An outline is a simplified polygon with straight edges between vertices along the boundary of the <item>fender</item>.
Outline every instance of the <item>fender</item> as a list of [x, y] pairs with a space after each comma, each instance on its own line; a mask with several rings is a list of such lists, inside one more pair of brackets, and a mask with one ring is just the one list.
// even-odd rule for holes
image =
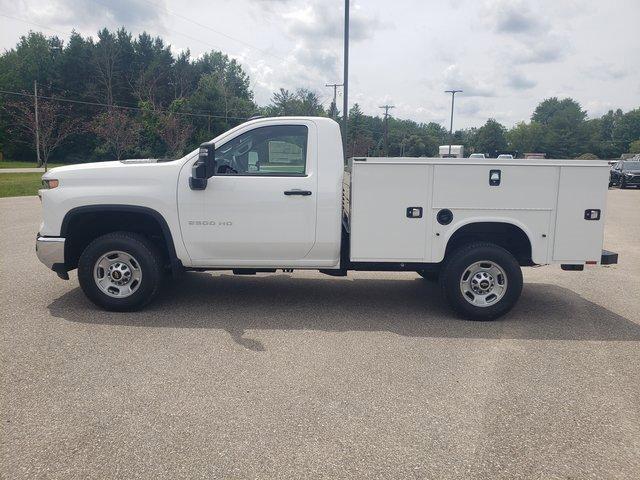
[[177, 256], [171, 231], [164, 217], [157, 211], [148, 207], [123, 204], [105, 204], [101, 205], [91, 205], [76, 207], [68, 211], [65, 215], [62, 222], [60, 232], [60, 237], [67, 238], [69, 225], [72, 219], [79, 215], [87, 213], [112, 212], [125, 212], [138, 213], [151, 216], [157, 221], [160, 226], [169, 256], [172, 272], [175, 275], [180, 272], [183, 268], [182, 262]]

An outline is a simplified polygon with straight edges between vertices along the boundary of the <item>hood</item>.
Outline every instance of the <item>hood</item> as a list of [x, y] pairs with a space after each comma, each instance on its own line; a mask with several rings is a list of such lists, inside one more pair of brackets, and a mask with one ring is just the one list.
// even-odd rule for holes
[[137, 172], [141, 169], [148, 173], [147, 168], [159, 168], [163, 165], [168, 166], [179, 164], [180, 159], [166, 162], [161, 162], [156, 159], [125, 159], [127, 160], [97, 162], [76, 164], [57, 167], [51, 169], [43, 175], [42, 179], [59, 179], [63, 178], [68, 179], [75, 178], [98, 177], [102, 177], [116, 171], [120, 171], [123, 169], [131, 169], [131, 174], [135, 176], [134, 171]]
[[61, 174], [72, 173], [95, 170], [106, 169], [121, 166], [123, 166], [120, 161], [107, 161], [105, 162], [96, 162], [75, 164], [52, 168], [46, 172], [43, 178], [55, 178], [56, 175]]

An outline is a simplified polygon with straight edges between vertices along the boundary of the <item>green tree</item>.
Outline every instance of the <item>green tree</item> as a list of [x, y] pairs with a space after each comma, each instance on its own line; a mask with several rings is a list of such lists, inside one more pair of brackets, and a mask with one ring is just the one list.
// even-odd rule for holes
[[118, 109], [112, 109], [97, 116], [91, 126], [92, 131], [96, 134], [101, 141], [99, 145], [99, 154], [103, 154], [108, 152], [114, 154], [117, 160], [122, 159], [125, 154], [132, 151], [138, 146], [139, 142], [141, 126], [135, 118]]
[[473, 151], [480, 153], [485, 153], [491, 156], [495, 156], [507, 150], [507, 146], [506, 131], [505, 127], [494, 119], [489, 119], [484, 125], [476, 130], [472, 142]]
[[307, 89], [299, 89], [294, 92], [281, 88], [278, 92], [274, 92], [271, 100], [271, 104], [267, 109], [267, 114], [274, 116], [325, 116], [326, 113], [316, 93]]
[[543, 132], [543, 147], [549, 156], [553, 158], [572, 158], [584, 152], [588, 139], [588, 131], [585, 124], [586, 113], [575, 100], [568, 98], [560, 100], [556, 96], [544, 100], [537, 106], [531, 118], [532, 122], [541, 124]]
[[520, 122], [510, 129], [506, 134], [508, 146], [507, 150], [523, 154], [527, 152], [536, 152], [547, 153], [544, 143], [544, 128], [541, 124], [534, 122], [528, 124], [524, 122]]

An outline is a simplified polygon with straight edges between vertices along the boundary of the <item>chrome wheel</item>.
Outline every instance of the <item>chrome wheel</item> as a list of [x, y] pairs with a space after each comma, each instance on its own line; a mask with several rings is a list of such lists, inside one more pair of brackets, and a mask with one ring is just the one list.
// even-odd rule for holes
[[507, 277], [504, 270], [497, 264], [491, 261], [479, 261], [471, 265], [464, 270], [460, 280], [460, 289], [465, 300], [471, 304], [478, 307], [488, 307], [497, 303], [503, 298], [507, 290]]
[[141, 283], [142, 275], [142, 271], [139, 262], [131, 255], [122, 251], [110, 251], [100, 257], [96, 263], [93, 270], [94, 281], [100, 290], [107, 295], [116, 298], [123, 298], [128, 297], [137, 291]]

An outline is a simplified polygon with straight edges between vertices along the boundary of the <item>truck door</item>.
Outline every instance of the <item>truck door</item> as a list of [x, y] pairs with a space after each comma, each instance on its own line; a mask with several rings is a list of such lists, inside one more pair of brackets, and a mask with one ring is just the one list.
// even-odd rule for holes
[[183, 240], [193, 263], [202, 266], [283, 266], [304, 258], [314, 246], [316, 235], [317, 171], [317, 147], [314, 136], [308, 133], [315, 128], [312, 122], [292, 122], [263, 125], [254, 125], [215, 147], [216, 169], [205, 190], [192, 190], [187, 186], [192, 162], [183, 168], [180, 180], [178, 199]]

